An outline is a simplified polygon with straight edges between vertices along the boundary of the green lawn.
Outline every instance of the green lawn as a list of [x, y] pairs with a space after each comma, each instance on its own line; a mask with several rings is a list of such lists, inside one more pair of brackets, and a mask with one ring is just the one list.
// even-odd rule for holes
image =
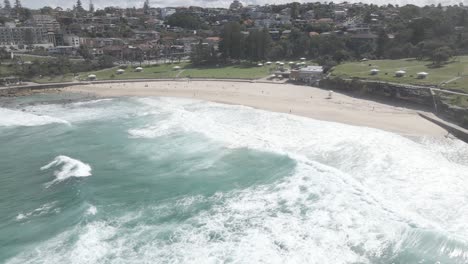
[[215, 67], [217, 66], [209, 67], [193, 67], [189, 66], [185, 67], [183, 72], [181, 73], [180, 77], [203, 78], [229, 78], [252, 79], [256, 79], [265, 77], [270, 74], [270, 70], [274, 66], [261, 66], [234, 65], [230, 66], [225, 66]]
[[41, 62], [50, 60], [55, 59], [55, 58], [47, 56], [33, 56], [26, 54], [15, 54], [15, 57], [22, 57], [20, 58], [24, 61], [41, 61]]
[[[264, 66], [260, 67], [256, 66], [236, 65], [214, 67], [195, 67], [188, 63], [176, 63], [174, 64], [165, 64], [150, 66], [144, 66], [142, 72], [136, 72], [133, 67], [126, 68], [124, 74], [117, 74], [118, 67], [103, 70], [84, 73], [80, 73], [79, 80], [86, 80], [89, 74], [95, 74], [98, 80], [112, 80], [135, 79], [151, 79], [174, 78], [178, 77], [183, 78], [189, 77], [194, 78], [236, 78], [253, 79], [262, 78], [268, 76], [270, 72], [270, 68], [274, 66]], [[181, 69], [174, 69], [175, 66], [179, 66]]]
[[[331, 76], [335, 76], [343, 78], [350, 78], [355, 77], [365, 79], [402, 83], [428, 85], [441, 85], [441, 87], [450, 88], [468, 91], [468, 82], [464, 81], [464, 77], [454, 80], [447, 84], [443, 83], [463, 75], [468, 75], [468, 56], [461, 56], [455, 58], [450, 62], [438, 68], [431, 67], [431, 61], [421, 61], [413, 59], [389, 60], [372, 60], [364, 62], [356, 62], [346, 63], [339, 65], [332, 71]], [[417, 79], [417, 72], [425, 72], [430, 73], [426, 79]], [[394, 73], [399, 70], [403, 70], [407, 72], [406, 76], [402, 77], [395, 77]], [[380, 69], [379, 75], [370, 75], [370, 69]]]
[[188, 63], [178, 63], [176, 64], [164, 64], [149, 66], [143, 66], [143, 71], [139, 72], [136, 72], [134, 67], [128, 67], [124, 69], [126, 71], [122, 74], [117, 74], [118, 67], [113, 67], [113, 68], [95, 71], [85, 73], [81, 73], [79, 77], [80, 80], [87, 80], [87, 75], [93, 74], [97, 76], [97, 80], [113, 80], [136, 79], [152, 79], [171, 78], [175, 78], [179, 71], [172, 68], [178, 66], [184, 68]]
[[40, 78], [38, 77], [33, 78], [32, 81], [34, 82], [43, 84], [44, 83], [54, 83], [69, 82], [73, 81], [74, 77], [72, 73], [68, 74], [55, 76], [48, 76]]

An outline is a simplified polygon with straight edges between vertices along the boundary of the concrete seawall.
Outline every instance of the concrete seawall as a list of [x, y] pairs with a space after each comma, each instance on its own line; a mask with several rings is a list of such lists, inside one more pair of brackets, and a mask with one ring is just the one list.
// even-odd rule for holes
[[459, 139], [467, 143], [468, 143], [468, 130], [453, 124], [447, 122], [439, 118], [434, 115], [426, 114], [427, 113], [418, 112], [419, 115], [424, 118], [442, 127], [448, 131], [450, 133]]

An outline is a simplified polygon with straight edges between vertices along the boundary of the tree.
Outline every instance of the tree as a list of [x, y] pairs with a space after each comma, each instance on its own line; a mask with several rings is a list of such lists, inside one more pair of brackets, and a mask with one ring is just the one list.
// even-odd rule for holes
[[4, 9], [8, 11], [9, 10], [11, 10], [11, 4], [9, 0], [4, 0]]
[[433, 53], [432, 58], [433, 64], [437, 66], [441, 66], [442, 64], [443, 63], [449, 60], [452, 55], [452, 52], [450, 48], [446, 46], [442, 46], [444, 47], [439, 48]]
[[14, 7], [15, 9], [19, 9], [22, 8], [22, 4], [21, 4], [20, 0], [15, 0], [15, 4]]
[[31, 29], [26, 29], [24, 33], [25, 44], [30, 45], [34, 43], [34, 35]]
[[89, 50], [85, 45], [80, 45], [77, 52], [79, 52], [77, 53], [85, 59], [85, 60], [89, 60], [93, 59], [93, 56]]
[[52, 14], [53, 9], [51, 8], [53, 7], [46, 6], [40, 9], [41, 14], [48, 15]]
[[82, 6], [81, 0], [77, 0], [75, 8], [78, 12], [83, 12], [84, 10]]
[[202, 26], [202, 22], [199, 18], [195, 16], [190, 14], [180, 13], [176, 13], [168, 17], [167, 23], [171, 26], [175, 26], [190, 29], [200, 29]]
[[270, 36], [267, 29], [262, 30], [252, 30], [246, 40], [246, 50], [245, 54], [247, 54], [247, 59], [254, 61], [258, 61], [266, 59], [267, 55], [269, 52], [271, 40]]
[[377, 58], [382, 58], [386, 50], [386, 48], [388, 41], [388, 37], [384, 29], [383, 29], [379, 31], [376, 43], [376, 49], [375, 54]]
[[218, 60], [217, 53], [214, 48], [213, 46], [209, 46], [207, 43], [203, 43], [201, 39], [198, 44], [194, 46], [190, 58], [192, 63], [196, 65], [209, 64], [213, 64], [217, 62]]
[[115, 58], [111, 56], [107, 55], [102, 55], [104, 56], [99, 57], [98, 62], [98, 66], [101, 68], [109, 68], [114, 66]]
[[89, 11], [90, 13], [94, 13], [95, 10], [94, 5], [92, 1], [93, 0], [90, 0], [89, 5]]
[[296, 2], [293, 2], [291, 5], [291, 14], [290, 14], [292, 19], [297, 19], [299, 17], [299, 13], [300, 3]]
[[240, 59], [243, 57], [244, 43], [244, 38], [241, 32], [241, 28], [239, 22], [229, 22], [224, 25], [221, 35], [221, 41], [219, 47], [222, 54], [225, 59]]
[[149, 0], [145, 0], [143, 7], [143, 9], [145, 14], [149, 14], [150, 6], [149, 4]]

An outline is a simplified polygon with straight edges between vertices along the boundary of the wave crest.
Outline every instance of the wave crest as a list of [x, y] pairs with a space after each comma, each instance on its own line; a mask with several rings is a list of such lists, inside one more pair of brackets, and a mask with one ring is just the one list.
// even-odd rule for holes
[[90, 165], [64, 155], [56, 156], [55, 159], [48, 164], [40, 168], [41, 170], [45, 170], [49, 169], [53, 167], [60, 166], [62, 165], [61, 169], [54, 171], [54, 176], [57, 178], [53, 181], [62, 181], [71, 177], [87, 177], [92, 175], [90, 170], [92, 170]]

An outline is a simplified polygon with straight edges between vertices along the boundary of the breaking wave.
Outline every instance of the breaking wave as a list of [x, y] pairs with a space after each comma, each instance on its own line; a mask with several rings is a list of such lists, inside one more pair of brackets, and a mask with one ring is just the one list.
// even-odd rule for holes
[[[467, 166], [468, 148], [461, 142], [449, 139], [436, 140], [425, 138], [416, 141], [391, 133], [371, 128], [357, 127], [241, 107], [189, 100], [144, 98], [130, 98], [139, 106], [122, 112], [138, 112], [137, 117], [142, 119], [125, 128], [129, 147], [120, 152], [124, 157], [111, 165], [117, 167], [107, 181], [93, 183], [92, 190], [99, 189], [100, 195], [93, 196], [93, 206], [87, 202], [80, 212], [85, 219], [80, 223], [12, 258], [8, 263], [438, 263], [468, 263], [468, 191]], [[192, 188], [192, 172], [197, 169], [202, 172], [214, 171], [218, 177], [237, 156], [222, 156], [233, 151], [245, 156], [251, 151], [258, 151], [259, 155], [274, 154], [292, 162], [289, 172], [271, 180], [226, 190], [217, 189], [207, 194], [184, 193], [177, 188], [185, 184]], [[59, 156], [40, 170], [61, 167], [54, 173], [56, 181], [91, 175], [91, 167], [83, 162], [64, 156]], [[176, 194], [166, 199], [153, 199], [155, 190], [145, 184], [153, 178], [163, 175], [156, 183]], [[251, 161], [257, 166], [266, 166], [279, 171], [284, 165], [280, 159], [266, 163]], [[238, 181], [255, 176], [241, 165], [230, 173], [241, 175]], [[151, 151], [170, 154], [158, 156], [139, 166], [133, 165], [150, 155]], [[222, 146], [213, 151], [201, 149], [214, 142]], [[225, 179], [203, 178], [202, 186]], [[112, 201], [126, 194], [130, 202]], [[186, 172], [182, 161], [193, 161]], [[166, 137], [176, 132], [178, 137]], [[196, 154], [212, 156], [198, 158]], [[188, 160], [181, 158], [189, 152]], [[196, 149], [193, 140], [199, 140]], [[182, 178], [184, 172], [191, 177]], [[114, 192], [105, 196], [111, 188]], [[87, 190], [86, 195], [94, 192]]]
[[87, 164], [75, 159], [62, 155], [58, 156], [52, 161], [48, 164], [40, 168], [42, 170], [47, 170], [53, 167], [62, 167], [58, 170], [54, 171], [54, 176], [57, 178], [52, 182], [62, 181], [71, 177], [86, 177], [91, 176], [91, 167]]
[[19, 111], [12, 110], [4, 108], [0, 108], [0, 126], [39, 126], [54, 123], [70, 124], [66, 121], [58, 118], [51, 117], [46, 115], [36, 115], [31, 113]]

